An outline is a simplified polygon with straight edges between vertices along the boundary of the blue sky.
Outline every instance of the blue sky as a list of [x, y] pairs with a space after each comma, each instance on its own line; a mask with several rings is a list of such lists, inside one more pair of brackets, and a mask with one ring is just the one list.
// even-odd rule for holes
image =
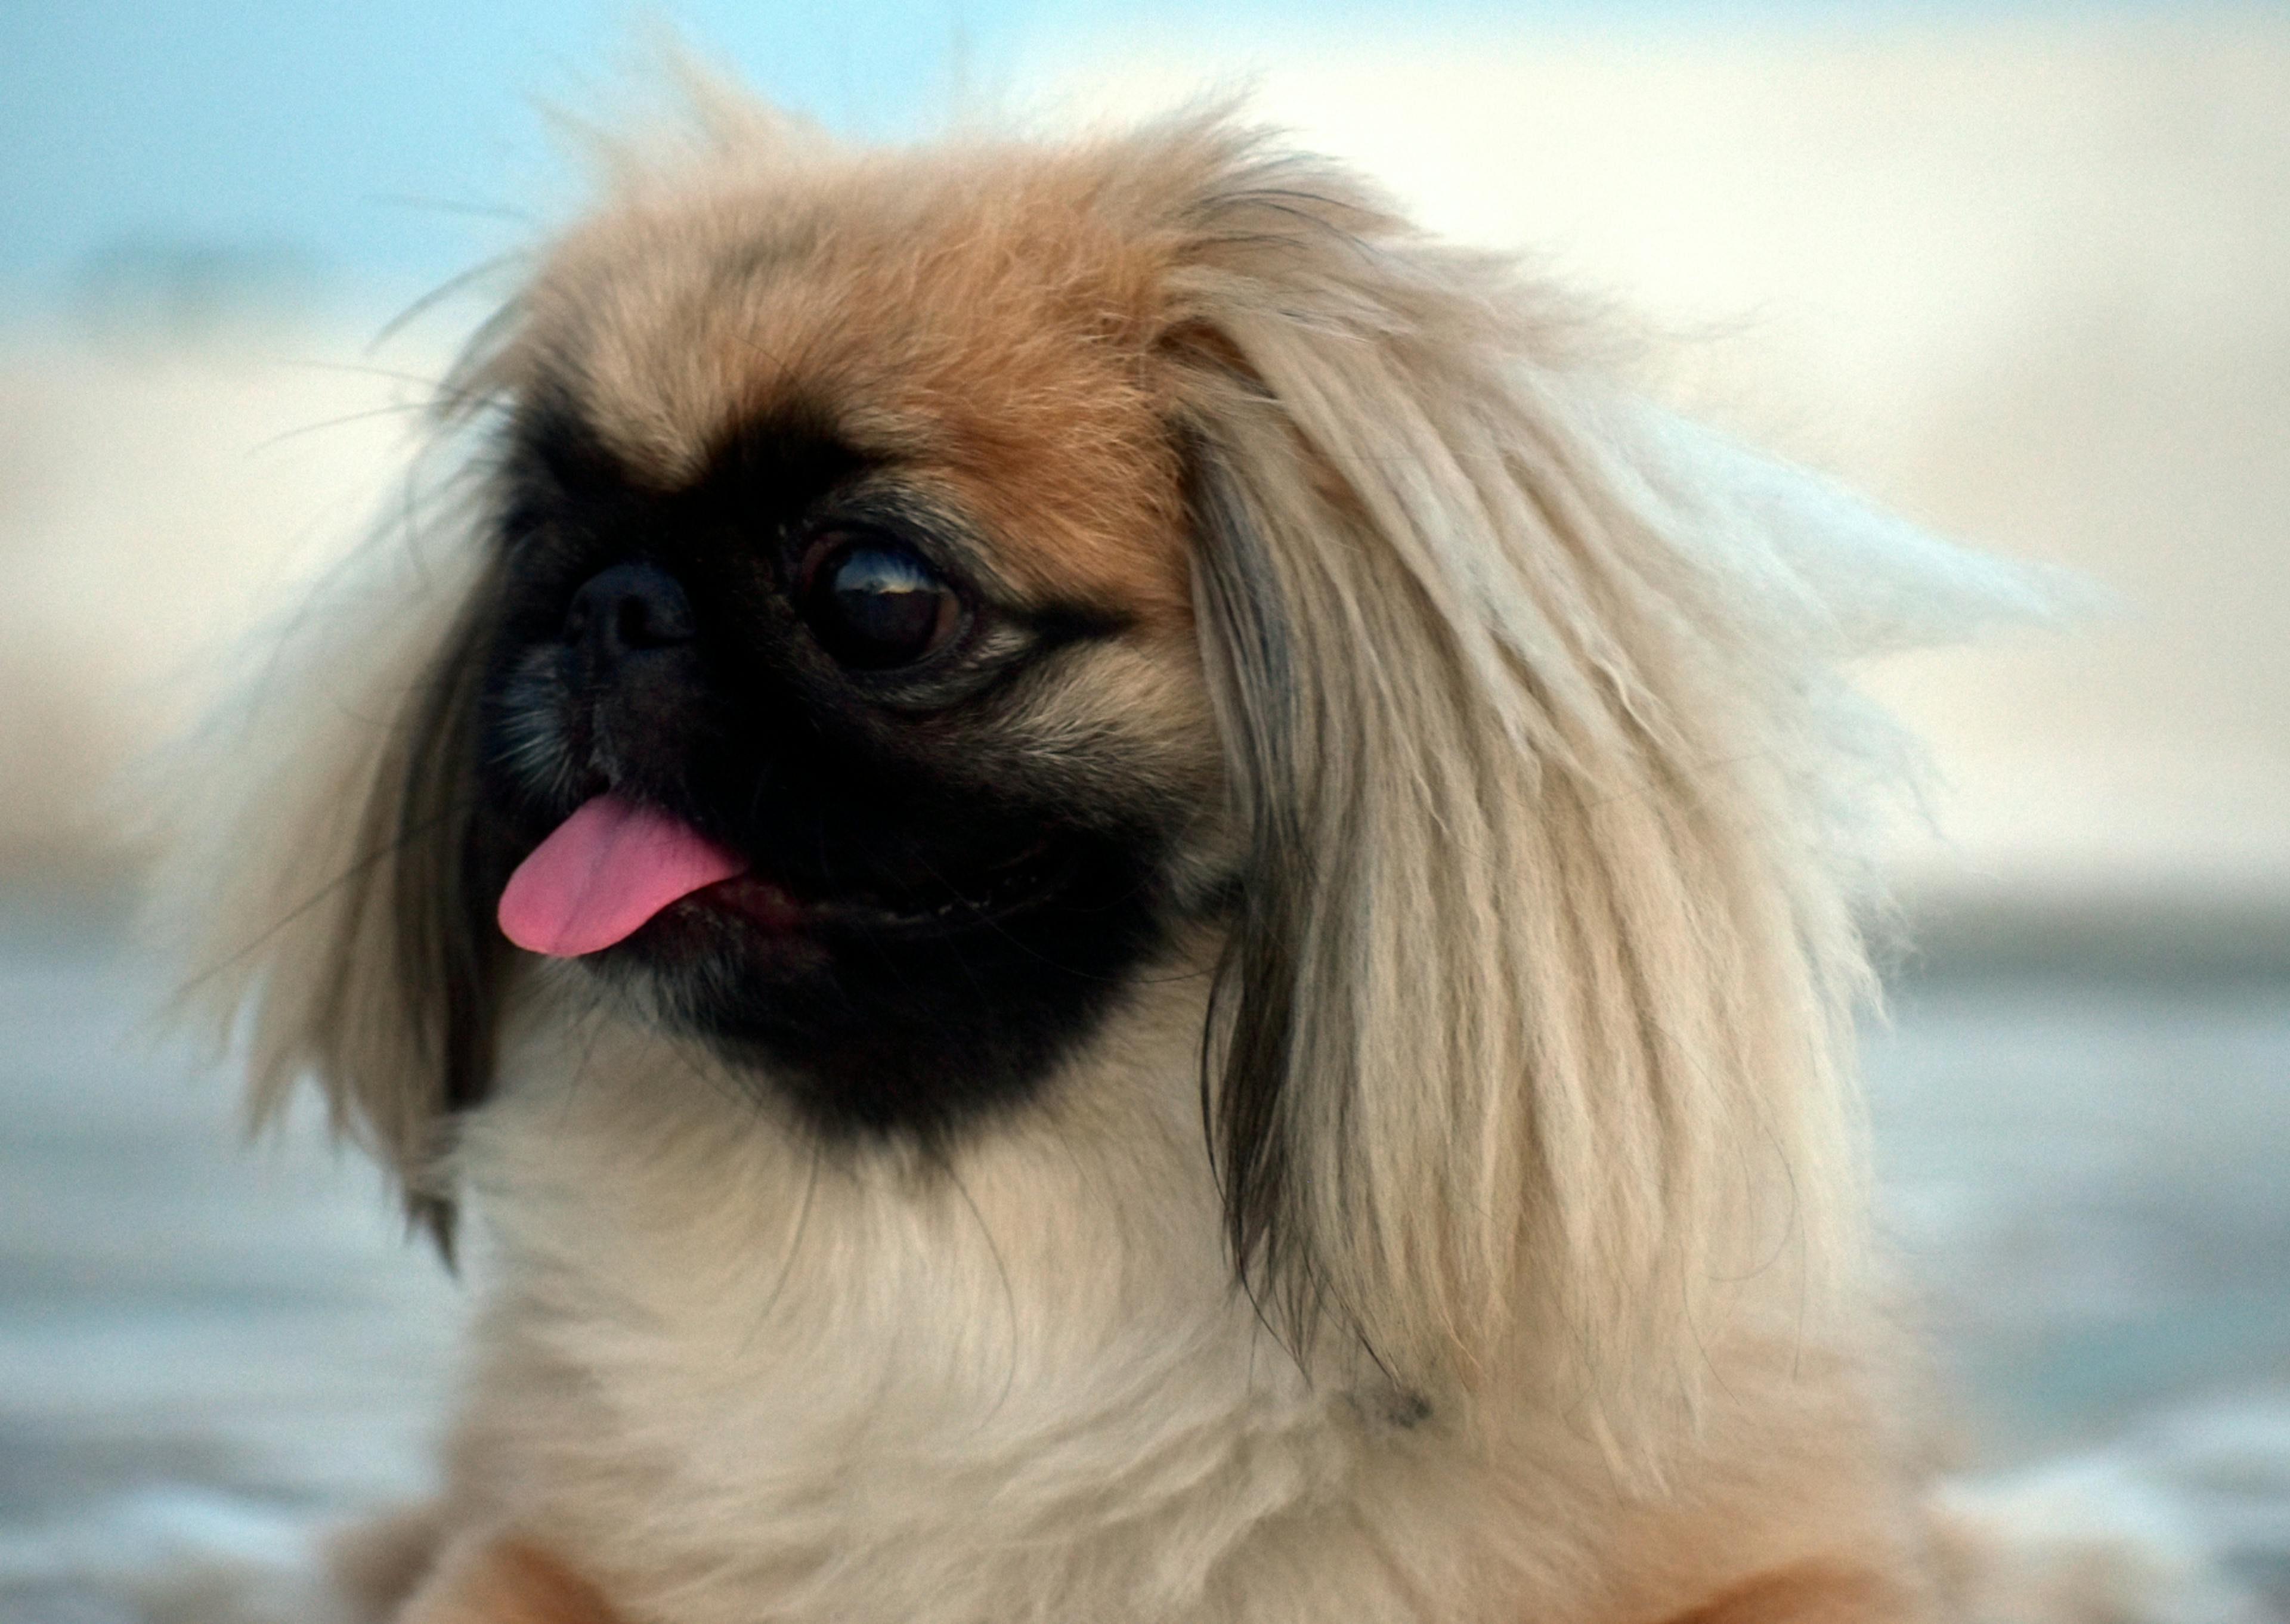
[[0, 13], [0, 277], [21, 292], [52, 292], [107, 255], [171, 248], [279, 255], [323, 274], [440, 275], [500, 236], [500, 225], [459, 210], [523, 206], [555, 171], [536, 98], [590, 104], [642, 45], [642, 15], [666, 15], [697, 44], [840, 124], [882, 134], [910, 127], [947, 106], [950, 41], [967, 30], [982, 55], [1008, 48], [1024, 4], [889, 0], [837, 7], [832, 22], [795, 4], [714, 0], [653, 9], [528, 0], [344, 0], [292, 7], [237, 0], [6, 0]]
[[[515, 215], [548, 218], [564, 182], [535, 103], [549, 99], [579, 111], [619, 93], [624, 66], [640, 58], [647, 19], [666, 21], [703, 52], [849, 134], [885, 136], [925, 131], [944, 122], [959, 83], [1009, 90], [1012, 68], [1046, 36], [1086, 35], [1094, 23], [1146, 16], [1139, 8], [1037, 0], [686, 0], [645, 6], [592, 0], [342, 0], [294, 5], [224, 0], [0, 0], [0, 299], [38, 308], [134, 266], [185, 260], [315, 286], [352, 282], [413, 285], [446, 276], [519, 235]], [[1230, 70], [1217, 43], [1252, 25], [1420, 29], [1491, 21], [1562, 28], [1621, 17], [1664, 28], [1867, 13], [1798, 0], [1154, 0], [1152, 28], [1204, 45], [1205, 73]], [[1942, 9], [1904, 0], [1891, 11]]]

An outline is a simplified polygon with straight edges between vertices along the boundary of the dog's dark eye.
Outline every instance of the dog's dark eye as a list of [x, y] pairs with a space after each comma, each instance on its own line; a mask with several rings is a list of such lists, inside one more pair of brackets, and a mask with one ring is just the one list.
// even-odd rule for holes
[[952, 588], [913, 549], [889, 537], [864, 532], [837, 532], [815, 542], [800, 577], [799, 608], [807, 626], [824, 650], [844, 666], [860, 669], [885, 669], [916, 663], [942, 645], [959, 626], [963, 604]]

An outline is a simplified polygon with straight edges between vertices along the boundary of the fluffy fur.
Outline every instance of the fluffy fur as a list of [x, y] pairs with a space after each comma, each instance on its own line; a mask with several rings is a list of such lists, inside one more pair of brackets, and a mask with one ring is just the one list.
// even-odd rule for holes
[[[1509, 261], [1429, 242], [1351, 173], [1209, 114], [1097, 141], [853, 151], [712, 93], [690, 141], [614, 151], [603, 205], [556, 244], [471, 353], [446, 417], [468, 446], [412, 548], [388, 545], [295, 626], [230, 745], [247, 787], [217, 827], [209, 988], [250, 1004], [258, 1108], [311, 1075], [441, 1237], [460, 1228], [484, 1297], [442, 1498], [346, 1568], [371, 1619], [753, 1624], [757, 1620], [1897, 1620], [1954, 1615], [1927, 1532], [1915, 1380], [1870, 1286], [1852, 1076], [1864, 817], [1901, 769], [1894, 740], [1840, 683], [1839, 662], [2028, 607], [2019, 580], [1602, 386], [1589, 328]], [[490, 914], [519, 836], [488, 810], [566, 766], [551, 724], [492, 702], [540, 419], [556, 411], [629, 500], [678, 501], [755, 434], [825, 436], [960, 544], [1009, 616], [1078, 624], [957, 700], [853, 702], [851, 724], [955, 796], [1045, 807], [1060, 829], [1139, 855], [1136, 948], [1028, 1047], [983, 1047], [981, 1105], [841, 1123], [845, 1074], [712, 1039], [660, 976], [538, 962], [500, 940]], [[930, 1084], [934, 1038], [917, 1025], [878, 1063]]]

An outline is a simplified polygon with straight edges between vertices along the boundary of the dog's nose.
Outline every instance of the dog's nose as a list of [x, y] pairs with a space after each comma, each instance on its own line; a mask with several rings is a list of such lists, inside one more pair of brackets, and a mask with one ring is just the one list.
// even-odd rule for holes
[[679, 582], [664, 570], [648, 564], [627, 563], [609, 567], [589, 579], [576, 593], [564, 618], [564, 640], [599, 676], [634, 653], [688, 644], [696, 635], [689, 600]]

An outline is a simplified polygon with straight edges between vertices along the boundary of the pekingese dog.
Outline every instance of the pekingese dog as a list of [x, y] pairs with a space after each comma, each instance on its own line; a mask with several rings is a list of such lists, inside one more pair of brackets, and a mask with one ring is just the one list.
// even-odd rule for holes
[[1959, 1617], [1958, 1561], [1930, 1515], [1918, 1383], [1864, 1258], [1853, 1082], [1865, 816], [1899, 751], [1836, 668], [2028, 601], [2019, 580], [1599, 383], [1594, 327], [1508, 260], [1429, 241], [1356, 176], [1209, 112], [1096, 140], [854, 150], [716, 94], [684, 145], [621, 151], [602, 207], [556, 242], [465, 363], [446, 415], [473, 425], [460, 511], [298, 624], [246, 735], [210, 940], [247, 1001], [260, 1104], [307, 1076], [401, 1180], [414, 1215], [483, 1282], [465, 1395], [436, 1503], [374, 1525], [337, 1552], [345, 1616], [407, 1624], [1102, 1624], [1149, 1620], [1836, 1624]]

